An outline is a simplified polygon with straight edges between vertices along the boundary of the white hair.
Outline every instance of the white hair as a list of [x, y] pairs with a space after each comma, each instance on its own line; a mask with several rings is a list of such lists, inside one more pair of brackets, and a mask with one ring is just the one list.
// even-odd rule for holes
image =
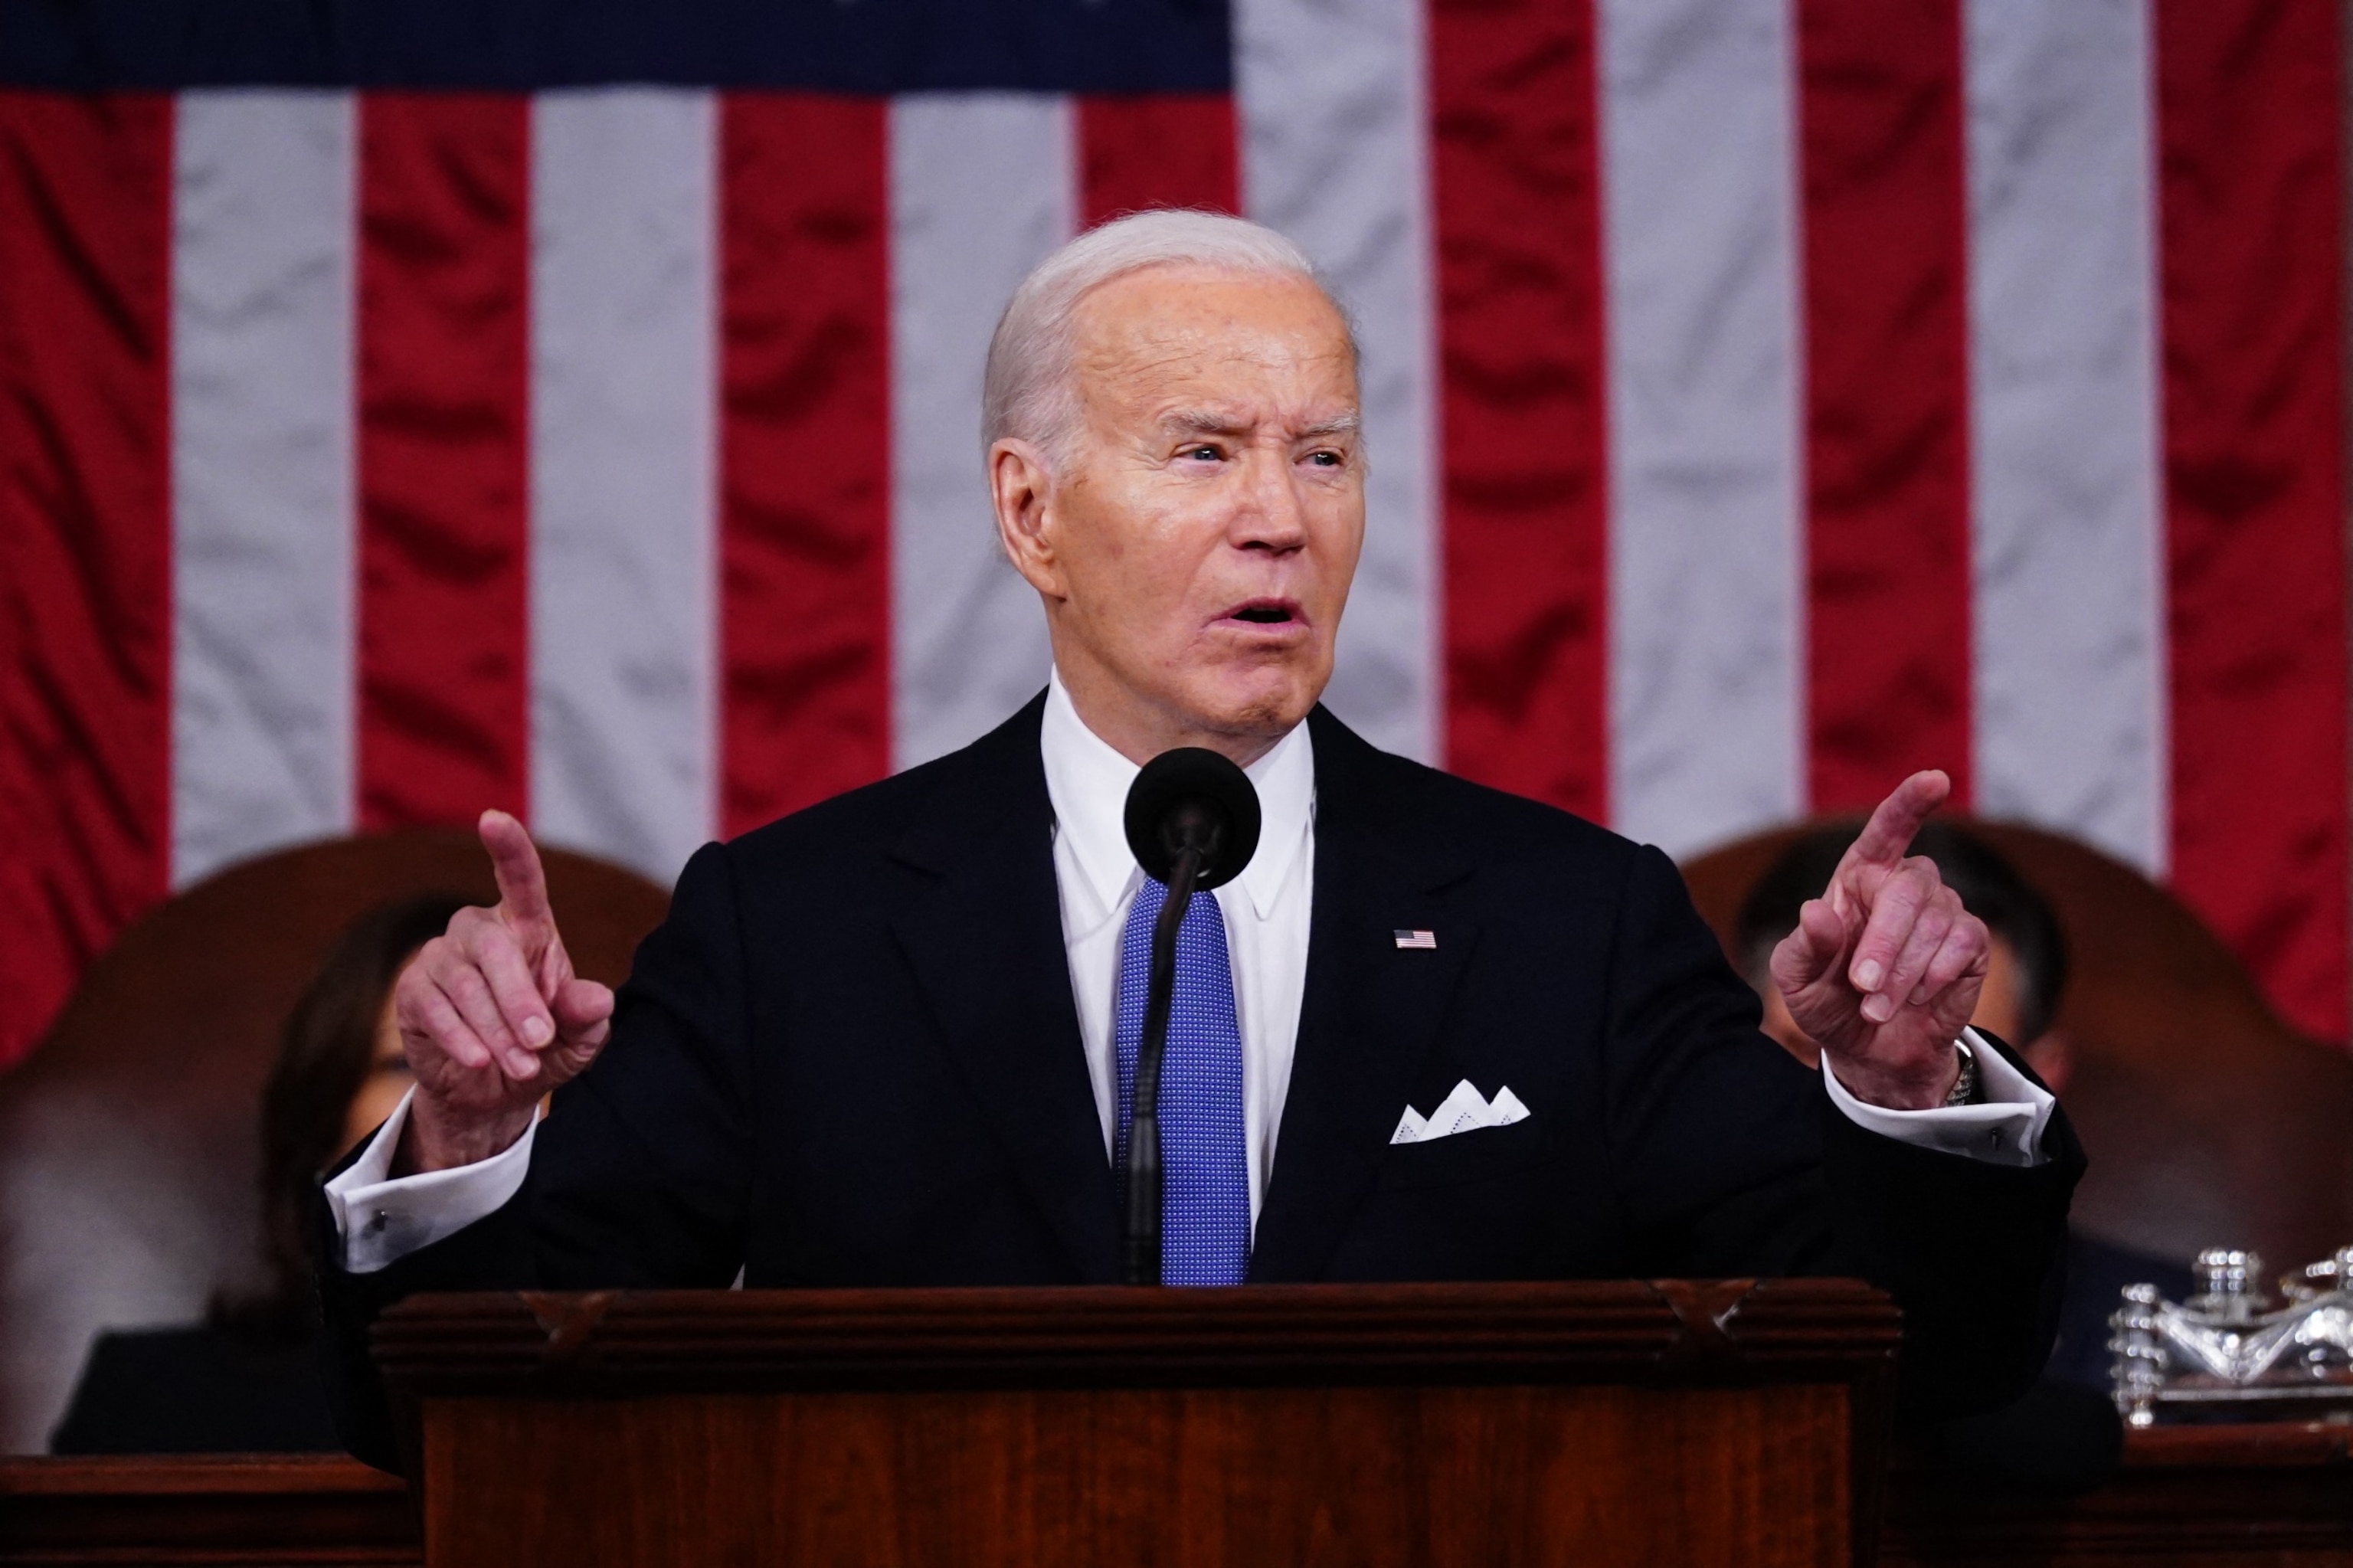
[[1302, 248], [1275, 230], [1242, 218], [1195, 209], [1159, 209], [1127, 215], [1100, 225], [1065, 244], [1032, 270], [1015, 291], [994, 331], [986, 363], [982, 414], [984, 451], [1006, 437], [1029, 440], [1042, 449], [1050, 462], [1059, 461], [1079, 412], [1071, 376], [1076, 308], [1090, 292], [1123, 276], [1158, 266], [1197, 266], [1240, 275], [1297, 278], [1315, 286], [1343, 316], [1353, 357], [1356, 351], [1354, 324]]

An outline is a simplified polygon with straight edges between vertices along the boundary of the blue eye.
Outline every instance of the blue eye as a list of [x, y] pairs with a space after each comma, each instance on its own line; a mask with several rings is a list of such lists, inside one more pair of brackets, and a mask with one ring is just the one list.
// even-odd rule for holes
[[1184, 455], [1192, 459], [1215, 461], [1221, 455], [1216, 447], [1208, 445], [1200, 445], [1187, 450]]

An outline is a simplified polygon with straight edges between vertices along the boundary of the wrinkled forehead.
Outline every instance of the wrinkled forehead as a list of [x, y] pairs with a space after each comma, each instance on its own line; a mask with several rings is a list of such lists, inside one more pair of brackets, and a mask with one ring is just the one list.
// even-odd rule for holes
[[1072, 315], [1072, 369], [1082, 397], [1144, 410], [1176, 405], [1256, 408], [1321, 424], [1354, 416], [1357, 401], [1356, 351], [1345, 316], [1312, 280], [1281, 274], [1240, 274], [1191, 267], [1163, 267], [1131, 273], [1106, 282], [1082, 299]]

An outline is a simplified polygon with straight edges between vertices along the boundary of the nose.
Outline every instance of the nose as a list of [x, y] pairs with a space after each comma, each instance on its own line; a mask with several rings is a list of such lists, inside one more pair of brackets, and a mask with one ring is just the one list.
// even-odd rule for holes
[[1288, 552], [1302, 548], [1307, 541], [1306, 509], [1302, 484], [1286, 450], [1255, 449], [1247, 466], [1245, 494], [1229, 524], [1229, 542], [1238, 548]]

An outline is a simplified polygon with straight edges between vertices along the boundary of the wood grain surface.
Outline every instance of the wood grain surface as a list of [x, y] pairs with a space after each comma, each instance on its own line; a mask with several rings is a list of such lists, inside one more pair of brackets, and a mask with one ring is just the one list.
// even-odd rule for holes
[[1874, 1520], [1883, 1411], [1899, 1329], [1893, 1303], [1858, 1282], [1733, 1280], [1155, 1290], [1112, 1288], [448, 1296], [412, 1298], [379, 1320], [375, 1351], [413, 1425], [432, 1564], [646, 1564], [750, 1561], [831, 1565], [1349, 1564], [1848, 1564], [1858, 1504]]
[[1797, 1385], [1664, 1391], [1607, 1386], [1023, 1390], [653, 1396], [614, 1402], [453, 1397], [427, 1410], [427, 1561], [449, 1568], [533, 1563], [602, 1565], [754, 1562], [828, 1565], [935, 1564], [942, 1568], [1122, 1564], [1148, 1568], [1309, 1563], [1475, 1565], [1586, 1563], [1825, 1565], [1848, 1562], [1845, 1389]]
[[[2300, 1425], [2158, 1429], [2128, 1435], [2123, 1472], [2095, 1493], [2073, 1500], [1999, 1498], [1899, 1457], [1890, 1479], [1881, 1564], [1968, 1568], [1982, 1564], [2149, 1564], [2173, 1568], [2340, 1568], [2353, 1565], [2353, 1427]], [[345, 1459], [265, 1456], [193, 1458], [0, 1459], [0, 1563], [14, 1568], [98, 1564], [419, 1565], [423, 1539], [403, 1483]], [[789, 1510], [827, 1510], [840, 1523], [854, 1522], [873, 1494], [867, 1487], [835, 1497], [786, 1499]], [[775, 1542], [765, 1542], [754, 1561], [780, 1561]], [[885, 1516], [865, 1516], [877, 1531], [890, 1528]]]
[[262, 1455], [259, 1456], [37, 1457], [0, 1459], [0, 1563], [11, 1568], [204, 1564], [336, 1565], [340, 1568], [412, 1568], [422, 1561], [419, 1520], [405, 1483], [338, 1455]]
[[1891, 1300], [1858, 1281], [1833, 1279], [1241, 1287], [1155, 1290], [1119, 1287], [737, 1291], [427, 1294], [396, 1304], [375, 1325], [373, 1352], [394, 1389], [410, 1393], [861, 1388], [1124, 1386], [1171, 1383], [1205, 1384], [1464, 1381], [1871, 1381], [1888, 1374], [1901, 1326]]

